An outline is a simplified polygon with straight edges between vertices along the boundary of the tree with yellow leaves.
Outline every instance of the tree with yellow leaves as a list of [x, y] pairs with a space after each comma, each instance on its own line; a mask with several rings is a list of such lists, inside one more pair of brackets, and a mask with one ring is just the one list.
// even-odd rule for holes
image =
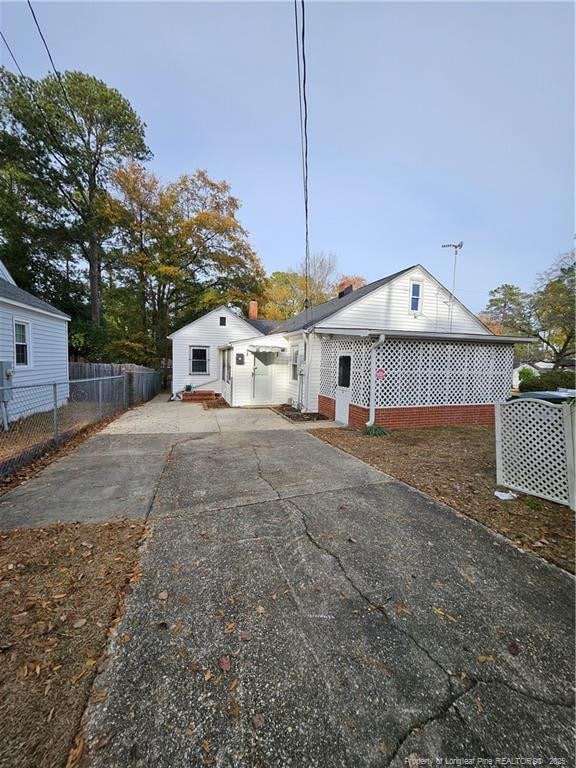
[[114, 175], [114, 197], [109, 200], [109, 215], [115, 226], [115, 246], [106, 265], [109, 287], [106, 295], [107, 321], [113, 335], [112, 346], [118, 360], [123, 357], [157, 365], [171, 356], [167, 337], [171, 331], [221, 303], [244, 307], [248, 300], [260, 295], [264, 274], [260, 261], [249, 244], [246, 231], [237, 219], [240, 203], [231, 195], [228, 183], [212, 181], [204, 170], [182, 176], [175, 182], [164, 184], [137, 163], [130, 163]]

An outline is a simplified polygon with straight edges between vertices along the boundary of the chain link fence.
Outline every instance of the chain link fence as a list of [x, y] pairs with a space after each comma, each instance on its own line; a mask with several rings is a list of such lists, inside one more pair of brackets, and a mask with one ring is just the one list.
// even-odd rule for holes
[[[143, 401], [138, 393], [131, 397], [131, 383], [127, 374], [89, 379], [78, 379], [58, 383], [27, 385], [0, 388], [0, 477], [8, 474], [36, 458], [49, 448], [56, 446], [87, 426], [101, 421], [127, 408], [129, 404]], [[147, 391], [148, 397], [154, 396]]]

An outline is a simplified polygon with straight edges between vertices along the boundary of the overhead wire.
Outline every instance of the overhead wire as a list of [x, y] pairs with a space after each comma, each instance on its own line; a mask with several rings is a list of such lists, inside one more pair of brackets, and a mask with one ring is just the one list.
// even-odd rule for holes
[[305, 233], [305, 299], [304, 306], [307, 311], [310, 305], [309, 288], [310, 254], [309, 243], [309, 209], [308, 186], [308, 112], [307, 89], [306, 37], [305, 4], [304, 0], [300, 0], [301, 10], [301, 24], [299, 24], [298, 13], [298, 0], [294, 0], [294, 10], [296, 41], [298, 88], [302, 163]]

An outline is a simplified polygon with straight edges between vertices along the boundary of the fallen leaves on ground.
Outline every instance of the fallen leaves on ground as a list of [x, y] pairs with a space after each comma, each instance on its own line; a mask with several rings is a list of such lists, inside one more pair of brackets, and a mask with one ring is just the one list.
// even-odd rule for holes
[[357, 457], [380, 470], [422, 491], [507, 537], [520, 547], [533, 550], [536, 554], [573, 573], [575, 569], [575, 531], [572, 513], [569, 508], [543, 499], [519, 494], [515, 500], [501, 501], [494, 497], [496, 481], [494, 428], [486, 426], [447, 426], [422, 429], [394, 430], [386, 437], [375, 437], [344, 429], [324, 429], [310, 430], [313, 435]]
[[3, 735], [0, 745], [0, 764], [9, 768], [50, 768], [67, 764], [72, 768], [77, 764], [83, 747], [79, 739], [72, 748], [77, 729], [110, 627], [121, 613], [122, 589], [134, 573], [137, 562], [137, 548], [142, 539], [144, 525], [138, 521], [114, 523], [55, 525], [44, 528], [10, 530], [0, 534], [0, 596], [3, 607], [0, 617], [0, 635], [2, 639], [0, 673], [0, 719]]

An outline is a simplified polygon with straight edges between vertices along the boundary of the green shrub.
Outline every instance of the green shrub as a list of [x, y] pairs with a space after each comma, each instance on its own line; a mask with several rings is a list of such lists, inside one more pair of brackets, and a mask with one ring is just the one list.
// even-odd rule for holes
[[187, 392], [191, 392], [192, 390], [192, 385], [188, 384], [189, 385], [185, 385], [185, 391]]
[[532, 368], [525, 367], [520, 369], [519, 374], [519, 381], [521, 382], [528, 381], [534, 378], [538, 375]]
[[384, 428], [376, 425], [372, 425], [370, 426], [366, 426], [364, 430], [364, 434], [368, 436], [385, 436], [390, 434], [390, 432]]
[[559, 388], [576, 388], [576, 372], [568, 370], [550, 370], [544, 372], [537, 376], [520, 381], [519, 389], [523, 392], [530, 391], [554, 391]]

